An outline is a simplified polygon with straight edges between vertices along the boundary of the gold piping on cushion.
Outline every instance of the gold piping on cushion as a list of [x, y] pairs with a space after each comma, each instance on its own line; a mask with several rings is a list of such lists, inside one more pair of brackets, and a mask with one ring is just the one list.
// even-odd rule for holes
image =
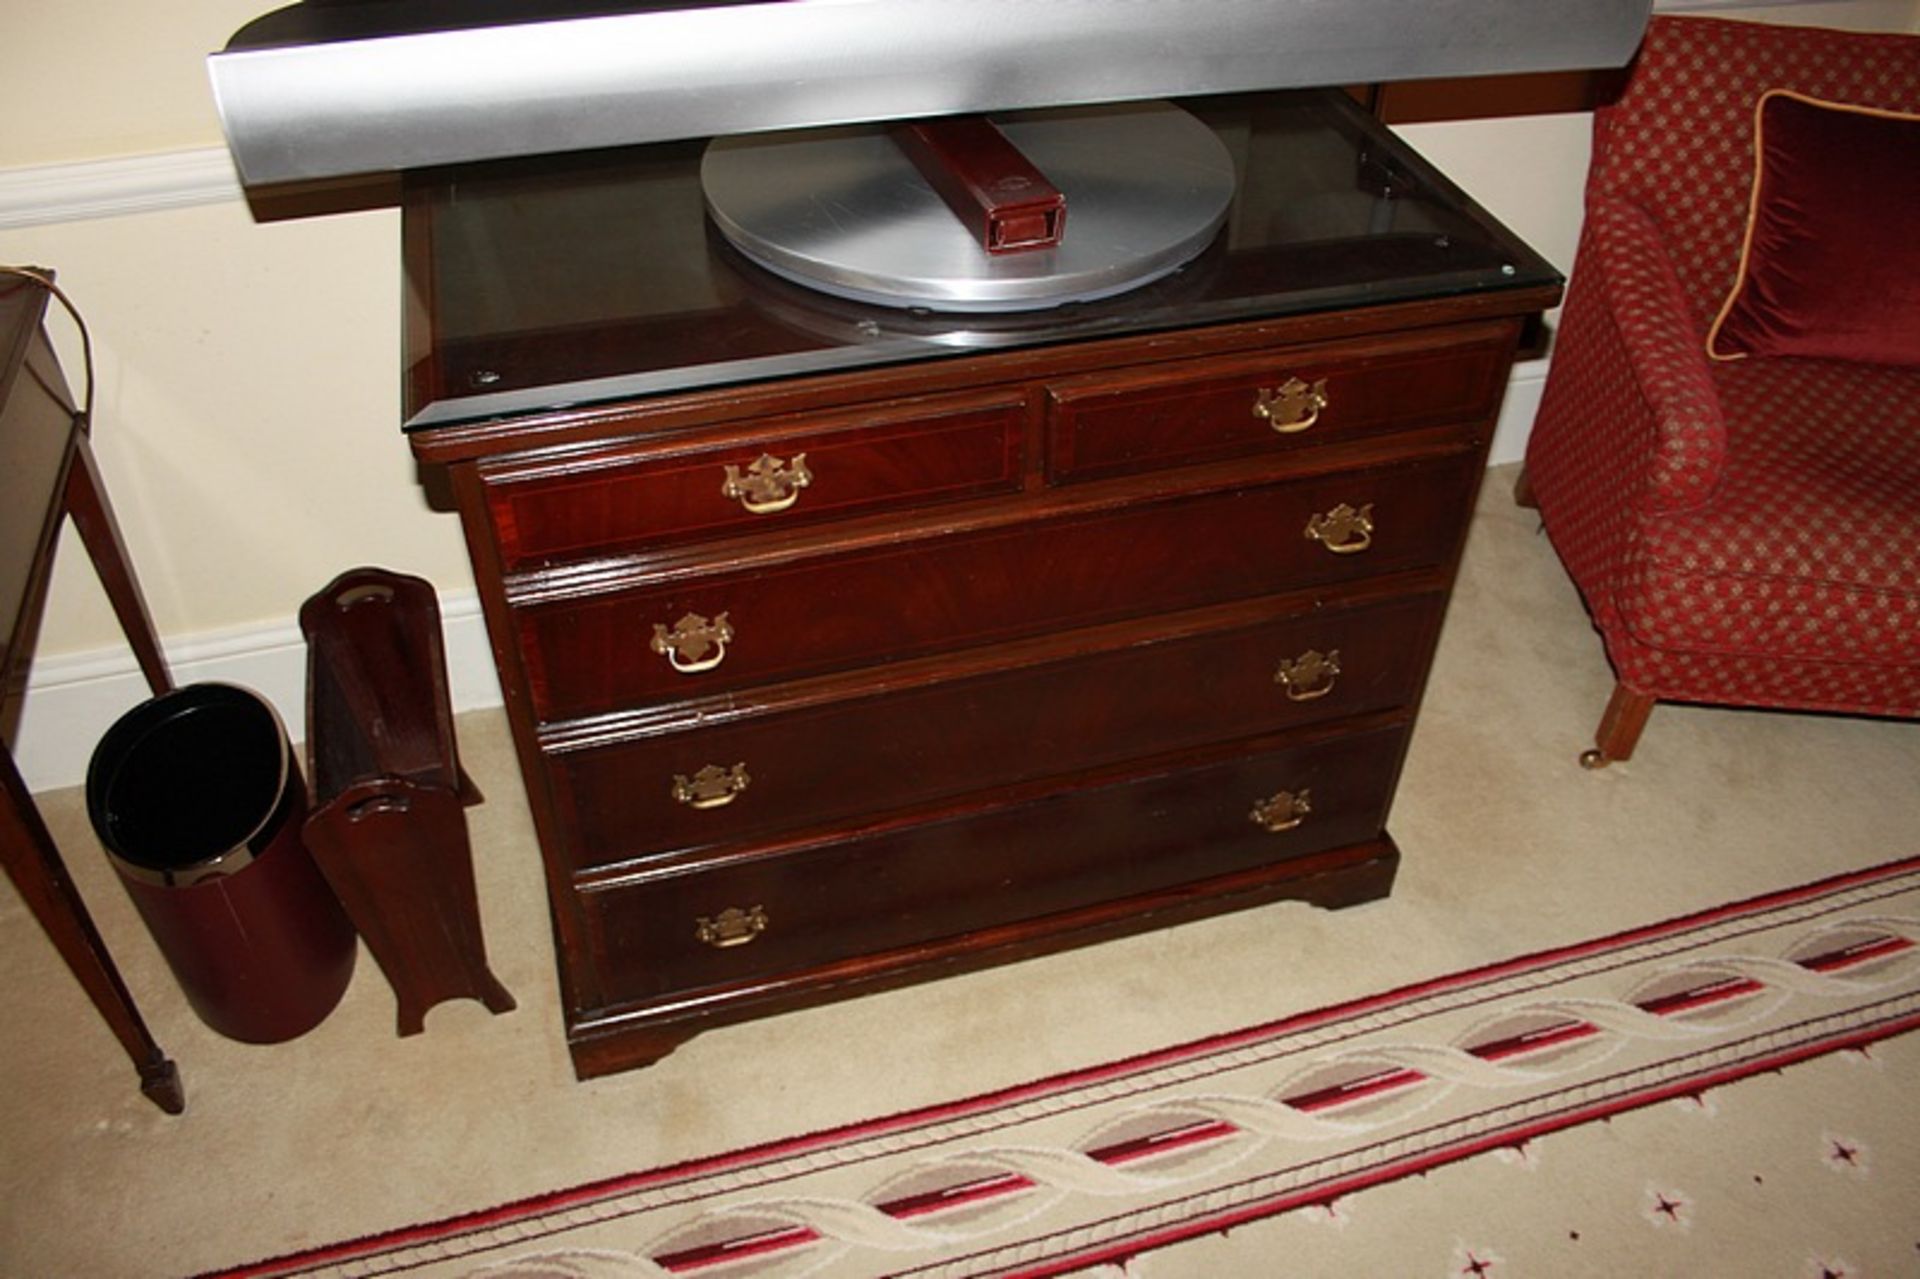
[[1764, 112], [1767, 102], [1776, 97], [1786, 97], [1818, 108], [1902, 121], [1920, 120], [1917, 114], [1824, 99], [1792, 90], [1776, 88], [1763, 92], [1754, 108], [1753, 177], [1739, 264], [1734, 281], [1706, 336], [1705, 349], [1709, 360], [1728, 362], [1746, 359], [1750, 353], [1742, 351], [1722, 353], [1715, 349], [1723, 325], [1733, 310], [1748, 282], [1751, 252], [1761, 203], [1765, 163]]

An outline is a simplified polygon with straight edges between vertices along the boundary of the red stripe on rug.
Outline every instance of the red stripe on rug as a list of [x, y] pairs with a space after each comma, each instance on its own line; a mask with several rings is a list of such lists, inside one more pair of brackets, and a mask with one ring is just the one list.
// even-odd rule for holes
[[[654, 1187], [694, 1181], [743, 1168], [967, 1117], [1222, 1053], [1437, 994], [1480, 985], [1840, 893], [1869, 884], [1893, 881], [1920, 871], [1920, 857], [1910, 857], [1575, 944], [1548, 949], [1400, 987], [1387, 992], [996, 1091], [652, 1169], [605, 1178], [463, 1214], [207, 1273], [199, 1279], [260, 1279], [267, 1276], [287, 1276], [539, 1218]], [[1354, 1178], [1356, 1190], [1527, 1138], [1508, 1134], [1474, 1143], [1472, 1149], [1422, 1157], [1425, 1163], [1386, 1175], [1371, 1170]], [[1663, 1099], [1653, 1095], [1596, 1107], [1593, 1115], [1547, 1122], [1539, 1131], [1551, 1131]], [[1352, 1192], [1345, 1189], [1229, 1215], [1248, 1220]], [[1422, 1077], [1410, 1072], [1390, 1072], [1363, 1082], [1368, 1092], [1415, 1083]], [[1077, 1259], [1076, 1267], [1160, 1245], [1142, 1242]], [[1725, 992], [1686, 992], [1680, 999], [1734, 998], [1745, 992], [1738, 978], [1724, 983]], [[1854, 1045], [1831, 1044], [1784, 1054], [1780, 1065]], [[1667, 1095], [1684, 1095], [1727, 1082], [1690, 1080]], [[1180, 1228], [1179, 1238], [1233, 1224], [1210, 1220], [1210, 1224]], [[1571, 1023], [1544, 1033], [1575, 1037], [1593, 1032]], [[1898, 940], [1875, 944], [1900, 951], [1912, 945]], [[1734, 1071], [1728, 1078], [1739, 1078], [1774, 1065]], [[767, 1240], [811, 1231], [770, 1231]], [[1867, 1042], [1911, 1027], [1865, 1036]]]
[[1327, 1206], [1348, 1195], [1416, 1175], [1498, 1149], [1518, 1148], [1538, 1138], [1664, 1101], [1696, 1096], [1760, 1073], [1777, 1072], [1795, 1064], [1842, 1051], [1859, 1050], [1897, 1035], [1920, 1029], [1920, 1012], [1831, 1040], [1802, 1045], [1715, 1072], [1563, 1112], [1537, 1122], [1479, 1136], [1443, 1150], [1424, 1152], [1416, 1158], [1393, 1162], [1311, 1188], [1189, 1220], [1132, 1238], [1010, 1269], [990, 1271], [998, 1279], [1042, 1279], [1105, 1263], [1121, 1263], [1137, 1255], [1205, 1234], [1221, 1232], [1302, 1207]]
[[[693, 1273], [749, 1255], [767, 1255], [817, 1243], [821, 1236], [806, 1227], [796, 1227], [650, 1258], [672, 1274]], [[970, 1207], [1037, 1188], [1025, 1177], [1003, 1174], [925, 1195], [877, 1203], [875, 1209], [899, 1220]], [[1416, 1069], [1386, 1071], [1337, 1087], [1277, 1100], [1301, 1113], [1324, 1111], [1426, 1083], [1430, 1077]], [[1226, 1140], [1241, 1133], [1232, 1123], [1221, 1121], [1182, 1127], [1171, 1132], [1084, 1151], [1088, 1158], [1112, 1167], [1201, 1141]], [[1600, 1026], [1571, 1018], [1558, 1025], [1478, 1045], [1466, 1051], [1485, 1061], [1509, 1061], [1600, 1034]], [[1658, 1016], [1672, 1016], [1763, 992], [1765, 985], [1750, 978], [1717, 980], [1692, 989], [1641, 1002], [1635, 1007]], [[1901, 938], [1887, 938], [1796, 961], [1803, 969], [1818, 973], [1841, 972], [1882, 957], [1914, 949], [1913, 943]], [[1435, 1161], [1442, 1164], [1464, 1156], [1451, 1153]], [[1511, 1136], [1491, 1144], [1512, 1144]]]

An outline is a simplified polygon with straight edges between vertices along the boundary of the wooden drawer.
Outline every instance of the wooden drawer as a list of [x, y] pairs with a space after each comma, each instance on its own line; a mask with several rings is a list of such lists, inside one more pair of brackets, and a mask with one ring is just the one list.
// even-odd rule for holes
[[[609, 1005], [639, 1003], [806, 969], [1148, 892], [1370, 839], [1380, 831], [1404, 749], [1407, 728], [1402, 724], [1344, 736], [1258, 740], [1128, 778], [926, 824], [899, 827], [728, 862], [594, 884], [577, 894], [602, 995]], [[1270, 832], [1254, 818], [1254, 808], [1283, 792], [1306, 796], [1309, 809], [1289, 830]]]
[[[1019, 392], [996, 392], [885, 404], [856, 412], [804, 415], [702, 433], [697, 440], [652, 441], [485, 468], [488, 509], [505, 567], [510, 571], [584, 555], [805, 524], [873, 509], [1017, 490], [1020, 484], [1026, 403]], [[764, 485], [756, 480], [756, 462], [768, 469]], [[792, 481], [803, 472], [807, 481], [797, 489]]]
[[[1161, 614], [1450, 561], [1462, 532], [1478, 469], [1477, 457], [1462, 453], [1422, 462], [1159, 500], [954, 533], [937, 526], [845, 550], [832, 545], [727, 571], [690, 572], [676, 580], [609, 593], [522, 604], [516, 617], [537, 716], [549, 722], [819, 673], [1135, 617]], [[1370, 512], [1373, 527], [1362, 550], [1355, 532], [1339, 552], [1306, 531], [1341, 510]], [[725, 616], [726, 646], [680, 647], [670, 642], [683, 618], [716, 623]], [[664, 632], [663, 652], [651, 645]]]
[[1516, 329], [1509, 324], [1489, 324], [1363, 341], [1321, 344], [1084, 376], [1048, 387], [1047, 458], [1048, 477], [1055, 482], [1080, 481], [1247, 455], [1270, 454], [1388, 431], [1481, 419], [1491, 414], [1499, 402]]
[[1110, 628], [1098, 649], [963, 678], [835, 701], [832, 688], [810, 688], [723, 708], [691, 707], [664, 731], [641, 732], [610, 744], [552, 751], [549, 770], [572, 864], [579, 870], [664, 851], [745, 841], [865, 813], [885, 812], [1033, 778], [1068, 775], [1133, 759], [1407, 704], [1415, 695], [1440, 620], [1442, 597], [1426, 594], [1364, 606], [1282, 617], [1245, 608], [1163, 630]]

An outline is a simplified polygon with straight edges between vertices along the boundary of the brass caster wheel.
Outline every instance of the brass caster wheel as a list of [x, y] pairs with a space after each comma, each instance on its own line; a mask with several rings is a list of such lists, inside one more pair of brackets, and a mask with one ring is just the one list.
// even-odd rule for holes
[[1604, 768], [1612, 761], [1606, 754], [1596, 748], [1592, 748], [1583, 752], [1579, 757], [1579, 762], [1582, 767], [1588, 770], [1598, 770]]

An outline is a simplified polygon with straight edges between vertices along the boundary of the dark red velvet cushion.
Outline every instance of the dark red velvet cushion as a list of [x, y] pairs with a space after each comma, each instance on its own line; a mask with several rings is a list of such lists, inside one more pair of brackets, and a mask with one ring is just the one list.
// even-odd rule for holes
[[1799, 356], [1920, 366], [1920, 117], [1834, 104], [1778, 90], [1763, 95], [1756, 113], [1756, 179], [1740, 275], [1707, 340], [1708, 353], [1719, 360], [1752, 356]]

